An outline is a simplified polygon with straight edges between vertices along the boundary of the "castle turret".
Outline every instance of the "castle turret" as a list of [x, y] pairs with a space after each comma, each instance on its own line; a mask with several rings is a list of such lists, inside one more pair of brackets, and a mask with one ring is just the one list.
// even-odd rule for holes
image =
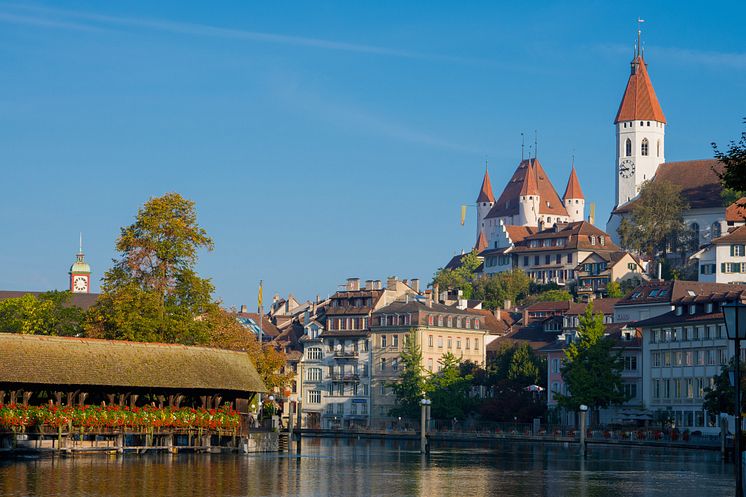
[[525, 226], [537, 226], [539, 218], [540, 197], [535, 167], [534, 163], [535, 159], [529, 159], [526, 166], [528, 169], [525, 176], [519, 196], [519, 206], [518, 225]]
[[485, 165], [485, 172], [482, 185], [476, 202], [477, 222], [477, 230], [476, 235], [477, 241], [477, 245], [479, 244], [480, 234], [484, 234], [486, 238], [487, 231], [485, 219], [495, 203], [495, 198], [493, 194], [492, 188], [488, 171]]
[[563, 198], [563, 202], [568, 214], [570, 222], [583, 221], [585, 216], [584, 212], [585, 202], [584, 198], [575, 169], [573, 164], [570, 175]]

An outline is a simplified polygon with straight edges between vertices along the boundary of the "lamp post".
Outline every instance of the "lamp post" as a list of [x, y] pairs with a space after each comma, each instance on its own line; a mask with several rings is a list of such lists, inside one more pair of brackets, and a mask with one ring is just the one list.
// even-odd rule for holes
[[739, 301], [721, 305], [722, 309], [727, 333], [728, 340], [734, 340], [735, 349], [734, 360], [735, 372], [734, 376], [735, 398], [735, 457], [736, 497], [743, 497], [742, 466], [741, 439], [741, 434], [742, 416], [741, 412], [740, 357], [740, 341], [746, 338], [746, 304]]
[[429, 406], [432, 402], [428, 399], [424, 398], [420, 400], [421, 408], [421, 423], [420, 446], [420, 452], [424, 455], [427, 451], [427, 413]]
[[586, 453], [586, 417], [588, 409], [587, 405], [582, 404], [579, 406], [580, 416], [580, 455], [585, 457]]

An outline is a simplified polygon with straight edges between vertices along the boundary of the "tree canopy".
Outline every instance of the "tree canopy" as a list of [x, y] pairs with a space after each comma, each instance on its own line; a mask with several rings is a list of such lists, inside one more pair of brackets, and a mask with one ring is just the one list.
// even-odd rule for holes
[[475, 278], [475, 271], [481, 265], [481, 261], [478, 256], [475, 249], [472, 252], [462, 255], [460, 259], [460, 263], [459, 267], [452, 269], [440, 268], [434, 276], [432, 286], [438, 285], [441, 291], [445, 290], [462, 291], [465, 299], [471, 298], [473, 290], [473, 282]]
[[[734, 360], [732, 358], [727, 365], [723, 366], [720, 373], [713, 377], [715, 383], [710, 387], [705, 388], [705, 395], [703, 403], [703, 408], [712, 414], [725, 413], [735, 416], [735, 387], [730, 383], [729, 372], [735, 370]], [[741, 390], [746, 392], [746, 365], [741, 365]], [[742, 413], [746, 407], [746, 396], [742, 396]]]
[[[746, 194], [746, 131], [743, 131], [739, 140], [730, 142], [726, 151], [721, 151], [718, 147], [716, 143], [712, 143], [715, 157], [724, 164], [724, 168], [722, 172], [718, 172], [722, 185], [730, 195], [729, 200], [734, 201], [742, 197]], [[746, 124], [746, 118], [744, 118], [744, 124]]]
[[432, 401], [432, 417], [436, 419], [464, 419], [474, 406], [469, 394], [473, 377], [469, 374], [461, 375], [461, 360], [449, 351], [439, 359], [440, 367], [439, 371], [431, 375], [428, 381], [428, 386], [429, 395]]
[[72, 294], [67, 291], [52, 291], [37, 295], [29, 294], [20, 297], [7, 299], [0, 301], [0, 332], [7, 332], [27, 334], [74, 336], [80, 334], [82, 330], [84, 311], [80, 308], [72, 304]]
[[530, 279], [526, 273], [520, 269], [515, 269], [490, 275], [483, 275], [476, 278], [472, 281], [473, 291], [472, 298], [483, 301], [483, 307], [491, 310], [503, 307], [505, 301], [509, 301], [514, 304], [521, 300], [523, 300], [528, 293], [530, 284]]
[[390, 384], [396, 399], [396, 405], [390, 412], [390, 416], [399, 416], [412, 419], [418, 417], [420, 410], [420, 401], [430, 388], [422, 364], [422, 355], [420, 347], [411, 336], [405, 342], [400, 358], [400, 369], [399, 378]]

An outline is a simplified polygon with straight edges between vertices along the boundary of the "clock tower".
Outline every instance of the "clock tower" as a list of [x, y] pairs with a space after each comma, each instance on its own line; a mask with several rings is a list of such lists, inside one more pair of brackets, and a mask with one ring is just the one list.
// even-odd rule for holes
[[638, 29], [638, 41], [631, 67], [631, 73], [614, 122], [616, 129], [616, 160], [615, 165], [616, 187], [616, 208], [637, 196], [643, 182], [652, 178], [655, 174], [659, 164], [665, 162], [664, 153], [664, 141], [666, 120], [657, 98], [647, 71], [647, 66], [640, 48], [640, 32]]
[[91, 270], [89, 264], [85, 262], [82, 246], [82, 236], [81, 234], [79, 251], [76, 256], [76, 260], [72, 265], [69, 272], [70, 278], [70, 291], [73, 293], [90, 293], [90, 278]]

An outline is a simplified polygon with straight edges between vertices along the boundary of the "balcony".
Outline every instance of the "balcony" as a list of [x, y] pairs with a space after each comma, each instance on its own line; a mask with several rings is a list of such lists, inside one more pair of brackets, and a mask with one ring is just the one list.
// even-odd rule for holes
[[352, 382], [360, 382], [360, 375], [351, 373], [331, 373], [331, 381]]
[[337, 359], [356, 359], [360, 356], [359, 355], [358, 351], [353, 351], [335, 350], [333, 353], [333, 357]]

